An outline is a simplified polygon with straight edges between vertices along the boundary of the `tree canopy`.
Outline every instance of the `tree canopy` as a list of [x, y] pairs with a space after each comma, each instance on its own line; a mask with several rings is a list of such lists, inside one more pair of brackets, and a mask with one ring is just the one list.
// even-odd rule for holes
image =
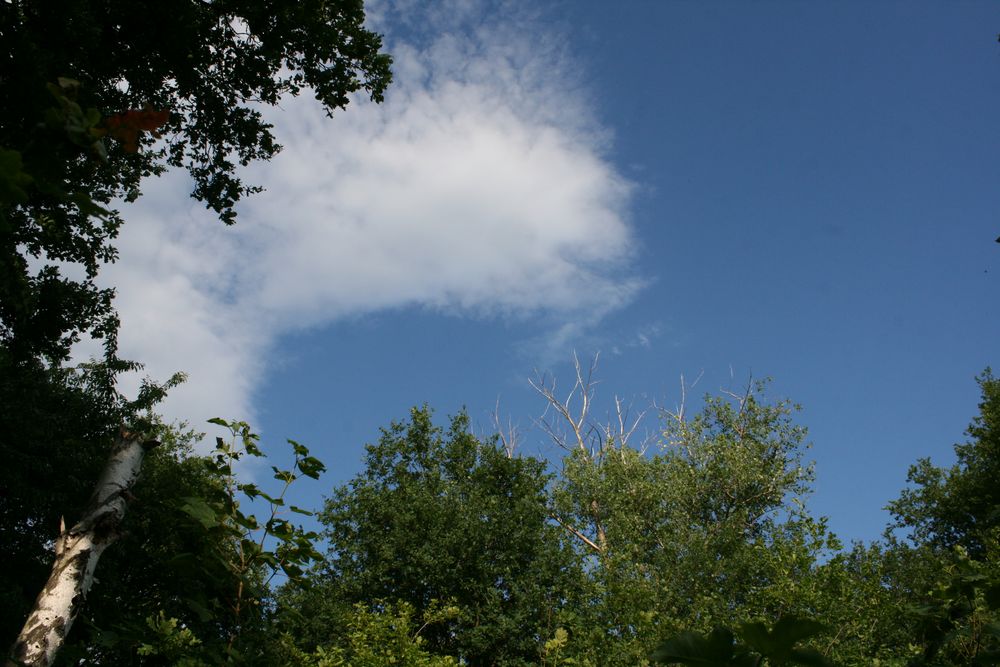
[[[9, 632], [44, 582], [48, 548], [63, 516], [73, 526], [120, 427], [149, 428], [144, 414], [162, 395], [162, 388], [150, 383], [136, 400], [119, 395], [115, 380], [122, 371], [139, 369], [141, 363], [119, 359], [117, 348], [118, 317], [113, 304], [114, 289], [99, 287], [95, 279], [102, 266], [117, 259], [115, 240], [125, 217], [115, 208], [140, 196], [143, 180], [173, 167], [186, 169], [193, 181], [192, 194], [228, 224], [235, 221], [237, 202], [261, 187], [241, 181], [239, 167], [272, 157], [281, 148], [262, 112], [288, 95], [311, 92], [329, 114], [348, 105], [353, 94], [364, 94], [379, 102], [391, 77], [389, 56], [381, 52], [381, 37], [365, 28], [361, 0], [322, 0], [288, 3], [253, 0], [230, 2], [173, 1], [157, 3], [114, 0], [82, 3], [17, 0], [0, 4], [0, 56], [5, 64], [0, 81], [0, 401], [0, 452], [6, 464], [0, 477], [0, 533], [15, 551], [12, 569], [0, 585], [4, 626]], [[104, 342], [104, 358], [77, 368], [65, 368], [73, 345], [85, 335]]]
[[921, 459], [910, 469], [908, 480], [913, 486], [903, 491], [899, 499], [889, 504], [898, 527], [909, 531], [912, 541], [944, 549], [962, 547], [972, 556], [978, 558], [1000, 555], [1000, 428], [1000, 381], [988, 369], [977, 379], [982, 395], [978, 413], [966, 432], [970, 441], [954, 446], [957, 462], [949, 468], [935, 467], [929, 459]]
[[554, 633], [553, 615], [572, 586], [572, 553], [563, 547], [561, 531], [547, 519], [545, 462], [536, 459], [511, 457], [494, 442], [483, 442], [469, 433], [466, 415], [453, 418], [447, 431], [434, 425], [428, 408], [412, 410], [409, 421], [392, 423], [376, 444], [368, 446], [364, 471], [348, 484], [335, 490], [320, 515], [330, 546], [323, 589], [348, 604], [367, 603], [381, 599], [405, 602], [422, 614], [437, 604], [453, 604], [461, 611], [453, 620], [429, 626], [423, 634], [428, 649], [476, 664], [524, 665], [538, 662], [538, 637]]
[[[117, 200], [134, 200], [140, 193], [142, 180], [171, 166], [185, 168], [194, 180], [193, 195], [230, 224], [236, 219], [235, 204], [260, 187], [242, 182], [237, 167], [272, 157], [280, 148], [261, 110], [284, 97], [309, 90], [330, 113], [348, 104], [352, 93], [362, 92], [379, 101], [391, 77], [389, 56], [380, 52], [381, 38], [365, 28], [362, 0], [309, 0], [294, 3], [239, 0], [232, 2], [168, 1], [44, 2], [17, 0], [0, 4], [0, 58], [10, 64], [0, 82], [0, 333], [6, 346], [20, 358], [38, 354], [63, 360], [76, 336], [85, 331], [112, 341], [116, 325], [108, 291], [97, 289], [92, 280], [101, 264], [116, 258], [113, 241], [124, 219], [109, 207]], [[85, 275], [80, 279], [65, 277], [54, 262], [78, 263]]]
[[[921, 530], [845, 549], [805, 507], [813, 472], [803, 459], [806, 431], [794, 422], [794, 405], [767, 399], [765, 384], [740, 395], [707, 398], [700, 413], [667, 415], [653, 450], [644, 452], [612, 436], [598, 457], [568, 451], [558, 467], [473, 435], [463, 414], [440, 427], [427, 407], [414, 409], [406, 421], [393, 422], [367, 450], [361, 473], [333, 490], [321, 514], [328, 552], [311, 556], [313, 538], [280, 519], [282, 495], [261, 485], [236, 482], [223, 447], [220, 460], [192, 456], [184, 431], [162, 430], [164, 446], [151, 456], [125, 536], [107, 558], [107, 583], [96, 587], [61, 660], [105, 665], [218, 664], [329, 666], [348, 664], [504, 665], [783, 664], [863, 664], [903, 666], [990, 664], [999, 654], [1000, 585], [995, 544], [987, 540], [993, 507], [972, 503], [963, 517], [976, 528], [953, 541], [954, 531]], [[984, 397], [957, 465], [933, 479], [984, 479], [996, 456], [989, 444], [996, 381], [988, 373], [979, 378]], [[14, 535], [19, 560], [3, 581], [12, 624], [24, 602], [16, 575], [42, 568], [45, 530], [24, 524]], [[904, 516], [948, 518], [947, 509], [972, 487], [975, 498], [989, 487], [941, 482], [943, 488], [915, 484], [901, 498], [932, 499]], [[293, 578], [275, 594], [266, 589], [266, 572], [281, 565], [289, 548], [306, 558], [321, 558], [310, 571], [293, 565]], [[295, 442], [296, 464], [290, 472], [275, 469], [278, 482], [319, 474], [320, 464]], [[277, 513], [257, 519], [240, 509], [239, 490], [249, 499], [265, 497]], [[259, 552], [245, 536], [266, 526], [280, 542]], [[250, 453], [261, 451], [245, 425], [230, 425]], [[239, 554], [258, 553], [248, 568]]]
[[[227, 225], [235, 222], [238, 203], [262, 187], [242, 180], [240, 168], [281, 150], [264, 111], [289, 95], [309, 93], [332, 115], [360, 94], [380, 102], [392, 75], [380, 36], [366, 28], [362, 0], [170, 0], [153, 4], [147, 0], [8, 0], [0, 3], [0, 333], [0, 533], [5, 567], [0, 573], [0, 628], [12, 639], [22, 625], [64, 536], [83, 511], [112, 442], [132, 428], [150, 438], [144, 474], [110, 493], [130, 514], [82, 528], [119, 539], [103, 562], [99, 584], [68, 601], [83, 620], [63, 633], [58, 665], [214, 665], [460, 665], [868, 664], [914, 667], [1000, 663], [1000, 381], [987, 369], [978, 379], [983, 398], [953, 466], [942, 468], [923, 458], [910, 469], [907, 488], [888, 506], [895, 520], [881, 541], [843, 547], [806, 505], [814, 477], [794, 403], [769, 398], [767, 383], [751, 384], [745, 393], [706, 397], [698, 414], [664, 413], [657, 435], [639, 447], [629, 441], [635, 426], [595, 424], [587, 411], [593, 386], [576, 370], [584, 407], [578, 416], [546, 386], [537, 387], [573, 436], [556, 442], [566, 450], [550, 460], [529, 456], [472, 433], [464, 412], [441, 427], [425, 405], [381, 431], [354, 479], [333, 489], [318, 517], [327, 544], [289, 517], [313, 513], [285, 502], [285, 490], [300, 477], [317, 478], [324, 467], [305, 446], [290, 440], [294, 463], [260, 484], [236, 477], [239, 457], [264, 455], [257, 436], [243, 422], [212, 421], [230, 431], [209, 457], [194, 454], [197, 433], [161, 422], [153, 408], [180, 376], [126, 398], [116, 388], [117, 375], [140, 365], [118, 357], [114, 289], [97, 286], [100, 268], [117, 258], [115, 240], [126, 216], [114, 208], [140, 197], [144, 180], [176, 167], [191, 175], [193, 195]], [[104, 358], [69, 368], [72, 346], [86, 335], [104, 341]]]

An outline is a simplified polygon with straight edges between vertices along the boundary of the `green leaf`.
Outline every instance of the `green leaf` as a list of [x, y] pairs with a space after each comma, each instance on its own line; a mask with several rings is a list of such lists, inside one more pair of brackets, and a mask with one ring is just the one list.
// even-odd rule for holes
[[297, 462], [296, 466], [302, 474], [313, 479], [318, 479], [321, 473], [325, 471], [326, 469], [325, 465], [319, 460], [314, 457], [309, 456]]
[[774, 653], [778, 647], [776, 642], [763, 622], [750, 622], [741, 624], [739, 631], [742, 638], [750, 647], [765, 655]]
[[267, 528], [269, 534], [283, 541], [289, 541], [294, 536], [295, 530], [291, 523], [282, 519], [274, 519], [268, 523]]
[[764, 624], [759, 622], [745, 623], [741, 625], [739, 631], [742, 638], [749, 646], [769, 659], [778, 662], [788, 661], [794, 646], [802, 640], [823, 632], [827, 628], [823, 624], [809, 619], [793, 616], [783, 616], [775, 624], [772, 630], [768, 630]]
[[293, 448], [294, 453], [298, 456], [305, 457], [309, 455], [309, 450], [304, 446], [300, 444], [296, 441], [291, 439], [287, 439], [287, 441]]
[[249, 437], [245, 436], [243, 442], [245, 451], [250, 455], [256, 457], [265, 457], [262, 451], [256, 443], [256, 436], [251, 433]]
[[237, 512], [232, 516], [235, 523], [251, 531], [259, 529], [259, 524], [255, 515], [245, 515], [241, 512]]
[[273, 505], [280, 507], [285, 505], [284, 500], [280, 498], [275, 498], [264, 492], [260, 491], [258, 495]]
[[239, 490], [243, 492], [251, 500], [262, 494], [260, 490], [256, 485], [251, 483], [237, 485]]
[[245, 539], [240, 540], [241, 548], [243, 552], [249, 559], [265, 553], [256, 541], [256, 540], [244, 538]]
[[682, 664], [726, 667], [724, 666], [748, 664], [741, 661], [736, 662], [741, 658], [735, 655], [735, 639], [732, 632], [724, 628], [717, 628], [707, 635], [691, 632], [683, 633], [662, 643], [651, 655], [651, 660], [664, 664]]
[[225, 420], [221, 418], [217, 417], [216, 418], [212, 418], [208, 420], [208, 424], [209, 423], [221, 426], [226, 428], [230, 428], [230, 424]]
[[284, 563], [281, 568], [285, 574], [290, 579], [300, 579], [304, 573], [304, 570], [300, 567], [291, 563]]
[[216, 510], [206, 503], [205, 500], [199, 497], [187, 497], [182, 499], [183, 503], [181, 510], [199, 522], [206, 528], [211, 528], [218, 525], [220, 521]]

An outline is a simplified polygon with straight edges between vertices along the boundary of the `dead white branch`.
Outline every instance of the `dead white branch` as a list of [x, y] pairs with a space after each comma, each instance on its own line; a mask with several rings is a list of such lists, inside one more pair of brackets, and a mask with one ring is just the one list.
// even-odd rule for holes
[[535, 421], [536, 425], [558, 446], [568, 452], [579, 450], [590, 460], [596, 463], [611, 449], [622, 450], [627, 447], [634, 447], [640, 454], [644, 454], [650, 443], [656, 439], [655, 434], [647, 434], [641, 443], [633, 445], [631, 441], [649, 410], [634, 411], [632, 405], [618, 396], [614, 396], [615, 413], [602, 423], [592, 418], [593, 402], [598, 382], [594, 377], [600, 355], [595, 355], [586, 371], [574, 353], [574, 384], [564, 399], [558, 395], [555, 380], [540, 374], [528, 382], [545, 400], [546, 406], [542, 416]]
[[746, 386], [742, 394], [737, 393], [730, 390], [722, 390], [722, 393], [731, 397], [738, 405], [738, 415], [741, 419], [737, 421], [736, 433], [742, 438], [745, 437], [746, 426], [742, 419], [753, 393], [753, 379], [752, 374], [748, 378]]
[[637, 429], [646, 416], [648, 409], [638, 411], [634, 418], [631, 416], [633, 411], [631, 404], [626, 404], [617, 394], [614, 398], [615, 406], [615, 420], [609, 419], [603, 427], [606, 444], [610, 447], [615, 446], [622, 451], [627, 447], [633, 447], [643, 456], [649, 446], [655, 439], [655, 435], [647, 433], [642, 442], [637, 445], [632, 445], [631, 440]]
[[[586, 374], [583, 370], [578, 357], [574, 352], [575, 382], [564, 400], [557, 396], [555, 378], [550, 381], [544, 376], [540, 375], [528, 382], [546, 400], [546, 411], [537, 421], [538, 426], [551, 438], [556, 445], [568, 451], [576, 449], [591, 456], [597, 453], [589, 441], [594, 430], [588, 423], [591, 403], [596, 386], [593, 376], [599, 356], [595, 355]], [[547, 417], [550, 410], [555, 413], [555, 423]], [[563, 430], [569, 426], [569, 435]]]
[[501, 417], [500, 408], [500, 400], [498, 396], [494, 411], [491, 415], [495, 432], [506, 453], [508, 458], [513, 458], [520, 441], [520, 430], [509, 415], [505, 423]]
[[123, 431], [116, 441], [110, 457], [81, 518], [67, 531], [64, 524], [60, 526], [60, 534], [55, 541], [55, 558], [50, 575], [12, 649], [8, 666], [48, 667], [52, 664], [83, 604], [92, 585], [98, 561], [104, 550], [118, 538], [131, 488], [138, 478], [145, 453], [159, 443]]
[[[615, 414], [602, 423], [592, 418], [593, 402], [598, 382], [595, 377], [599, 356], [595, 354], [587, 368], [582, 365], [578, 356], [574, 354], [574, 382], [564, 399], [558, 394], [555, 380], [539, 374], [529, 383], [546, 400], [545, 412], [535, 423], [558, 446], [567, 452], [578, 452], [588, 465], [599, 468], [609, 453], [613, 452], [625, 457], [633, 446], [630, 442], [636, 433], [646, 414], [647, 410], [633, 411], [632, 406], [618, 396], [614, 396]], [[598, 553], [607, 552], [607, 537], [605, 523], [605, 510], [598, 498], [590, 498], [581, 510], [579, 519], [586, 525], [585, 532], [552, 513], [551, 518], [576, 538]], [[647, 434], [646, 438], [634, 449], [643, 455], [656, 434]]]
[[662, 420], [666, 426], [662, 447], [686, 446], [688, 427], [686, 414], [687, 404], [687, 394], [689, 389], [693, 389], [700, 381], [704, 374], [703, 369], [692, 383], [688, 384], [684, 375], [680, 375], [680, 402], [673, 410], [658, 408]]
[[562, 527], [597, 553], [601, 553], [604, 551], [603, 547], [599, 545], [589, 538], [583, 533], [571, 525], [563, 521], [558, 515], [553, 512], [548, 515]]

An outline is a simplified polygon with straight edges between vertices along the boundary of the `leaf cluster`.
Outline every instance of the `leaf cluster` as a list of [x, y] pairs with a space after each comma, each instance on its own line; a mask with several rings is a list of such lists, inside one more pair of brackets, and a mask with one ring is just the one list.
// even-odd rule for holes
[[451, 600], [463, 611], [460, 616], [432, 626], [423, 633], [429, 650], [477, 664], [523, 665], [536, 663], [540, 648], [535, 632], [548, 636], [555, 628], [551, 613], [571, 586], [568, 581], [573, 555], [561, 545], [559, 530], [547, 521], [545, 463], [531, 458], [512, 458], [494, 442], [483, 442], [468, 432], [468, 418], [463, 414], [454, 418], [447, 431], [433, 424], [431, 412], [426, 408], [412, 410], [409, 421], [385, 429], [379, 442], [367, 448], [365, 471], [348, 484], [335, 490], [320, 514], [330, 545], [323, 588], [348, 604], [382, 599], [406, 602], [422, 613], [436, 600]]
[[[321, 556], [314, 546], [318, 534], [305, 530], [281, 514], [285, 510], [304, 516], [311, 516], [313, 512], [285, 503], [285, 496], [291, 485], [301, 476], [317, 479], [326, 468], [306, 447], [292, 440], [288, 441], [295, 453], [291, 469], [281, 469], [272, 465], [273, 478], [282, 484], [277, 494], [269, 494], [254, 483], [238, 481], [236, 465], [244, 456], [263, 457], [258, 435], [252, 432], [247, 423], [216, 418], [209, 422], [230, 430], [230, 438], [217, 438], [215, 451], [203, 461], [209, 475], [221, 482], [212, 495], [183, 497], [180, 510], [204, 529], [216, 536], [214, 543], [221, 546], [215, 553], [215, 565], [225, 569], [236, 583], [235, 597], [229, 602], [232, 613], [238, 620], [247, 603], [255, 604], [254, 595], [262, 596], [260, 587], [266, 587], [274, 577], [280, 574], [291, 581], [302, 581], [306, 568]], [[266, 508], [262, 518], [243, 509], [241, 496], [251, 503], [258, 498], [264, 501]], [[262, 582], [256, 579], [258, 574], [263, 577]]]
[[798, 647], [799, 643], [827, 630], [824, 625], [810, 619], [784, 615], [770, 629], [763, 622], [749, 622], [741, 624], [736, 632], [720, 627], [707, 634], [688, 632], [664, 641], [652, 654], [653, 663], [671, 664], [702, 665], [706, 667], [748, 667], [794, 665], [817, 667], [832, 667], [833, 663], [815, 649]]
[[[20, 359], [43, 357], [60, 363], [83, 332], [104, 341], [108, 359], [115, 358], [117, 318], [111, 305], [112, 291], [93, 282], [100, 265], [117, 259], [113, 242], [123, 222], [113, 202], [138, 198], [142, 180], [172, 167], [185, 168], [194, 180], [193, 196], [231, 225], [238, 201], [261, 188], [243, 183], [237, 168], [273, 157], [280, 148], [261, 110], [308, 88], [329, 113], [346, 106], [353, 94], [364, 93], [378, 102], [391, 78], [389, 56], [380, 52], [381, 38], [365, 28], [362, 0], [306, 0], [291, 3], [239, 0], [225, 2], [122, 0], [88, 2], [13, 0], [0, 4], [0, 59], [11, 65], [0, 79], [0, 341]], [[66, 265], [77, 265], [83, 276], [63, 272]]]

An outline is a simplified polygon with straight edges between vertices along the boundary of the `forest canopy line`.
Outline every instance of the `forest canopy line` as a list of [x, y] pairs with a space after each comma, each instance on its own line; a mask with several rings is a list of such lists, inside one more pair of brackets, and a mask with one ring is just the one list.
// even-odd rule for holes
[[[323, 467], [302, 445], [292, 442], [295, 464], [288, 470], [274, 469], [276, 482], [252, 485], [234, 477], [232, 462], [263, 453], [246, 424], [217, 422], [231, 433], [212, 456], [196, 456], [190, 448], [198, 433], [157, 425], [162, 445], [152, 452], [127, 521], [128, 531], [102, 563], [103, 576], [86, 601], [84, 622], [75, 626], [58, 664], [145, 665], [609, 665], [684, 664], [989, 665], [1000, 659], [997, 527], [993, 486], [976, 485], [996, 462], [1000, 419], [1000, 382], [987, 371], [979, 379], [982, 401], [954, 466], [943, 469], [921, 460], [911, 470], [911, 485], [892, 506], [895, 519], [880, 542], [843, 546], [807, 508], [813, 473], [804, 459], [806, 430], [795, 421], [795, 405], [770, 399], [764, 382], [741, 394], [708, 397], [697, 415], [666, 414], [655, 441], [630, 446], [617, 436], [595, 440], [587, 455], [567, 451], [560, 464], [513, 452], [499, 438], [474, 436], [464, 413], [439, 426], [426, 405], [387, 427], [368, 449], [361, 474], [332, 490], [319, 517], [325, 543], [290, 519], [309, 511], [285, 505], [283, 487], [320, 476]], [[948, 517], [960, 501], [983, 513], [964, 513], [961, 529]], [[274, 572], [283, 572], [287, 583], [274, 590], [267, 585]], [[4, 570], [7, 590], [20, 575]]]
[[[128, 532], [102, 562], [105, 574], [87, 599], [83, 622], [74, 628], [58, 664], [142, 665], [617, 665], [668, 664], [994, 665], [1000, 657], [997, 521], [993, 485], [976, 485], [996, 462], [1000, 419], [1000, 382], [987, 371], [979, 379], [983, 399], [953, 467], [941, 469], [922, 459], [911, 469], [911, 484], [891, 506], [895, 518], [881, 541], [844, 546], [807, 507], [813, 474], [805, 459], [806, 431], [795, 419], [795, 405], [769, 398], [767, 383], [758, 383], [743, 394], [708, 397], [698, 414], [665, 414], [656, 440], [629, 445], [618, 436], [593, 440], [594, 450], [566, 452], [560, 465], [512, 450], [497, 437], [474, 436], [464, 413], [440, 425], [426, 405], [388, 426], [368, 449], [361, 474], [332, 490], [318, 517], [324, 537], [298, 528], [292, 517], [309, 511], [286, 505], [282, 488], [321, 476], [323, 466], [300, 444], [291, 442], [295, 463], [268, 484], [247, 484], [233, 476], [232, 462], [263, 453], [247, 424], [216, 422], [230, 431], [213, 456], [196, 456], [189, 447], [198, 434], [158, 425], [162, 446], [153, 451], [128, 518]], [[964, 529], [954, 525], [953, 508], [962, 502], [985, 511], [962, 514]], [[267, 583], [279, 571], [287, 582], [274, 590]], [[6, 589], [18, 575], [6, 569]]]
[[[115, 241], [127, 215], [113, 208], [140, 197], [145, 182], [171, 168], [185, 169], [194, 183], [191, 195], [227, 225], [236, 222], [236, 205], [268, 184], [244, 182], [241, 167], [276, 156], [280, 140], [261, 112], [289, 95], [312, 94], [330, 116], [358, 94], [380, 102], [393, 75], [379, 35], [368, 28], [362, 0], [8, 1], [0, 7], [0, 273], [0, 620], [8, 665], [204, 666], [563, 665], [850, 665], [911, 666], [1000, 664], [1000, 381], [987, 369], [977, 378], [982, 401], [950, 468], [920, 458], [890, 509], [892, 520], [881, 540], [845, 545], [807, 505], [815, 478], [796, 404], [771, 397], [768, 382], [751, 383], [744, 392], [706, 397], [700, 411], [662, 412], [652, 438], [636, 443], [636, 423], [623, 415], [607, 424], [593, 418], [596, 378], [578, 364], [568, 395], [540, 379], [536, 384], [557, 456], [532, 456], [501, 435], [477, 435], [464, 411], [443, 420], [425, 404], [382, 430], [353, 479], [329, 489], [323, 507], [296, 507], [291, 490], [321, 479], [326, 467], [305, 444], [289, 439], [287, 457], [265, 449], [250, 424], [217, 418], [209, 425], [164, 422], [156, 407], [183, 375], [146, 382], [136, 397], [120, 394], [115, 380], [144, 361], [119, 358], [114, 289], [100, 286], [96, 276], [119, 256]], [[104, 343], [104, 357], [75, 365], [72, 347], [88, 336]], [[246, 461], [270, 456], [279, 462], [259, 479], [240, 474]]]

